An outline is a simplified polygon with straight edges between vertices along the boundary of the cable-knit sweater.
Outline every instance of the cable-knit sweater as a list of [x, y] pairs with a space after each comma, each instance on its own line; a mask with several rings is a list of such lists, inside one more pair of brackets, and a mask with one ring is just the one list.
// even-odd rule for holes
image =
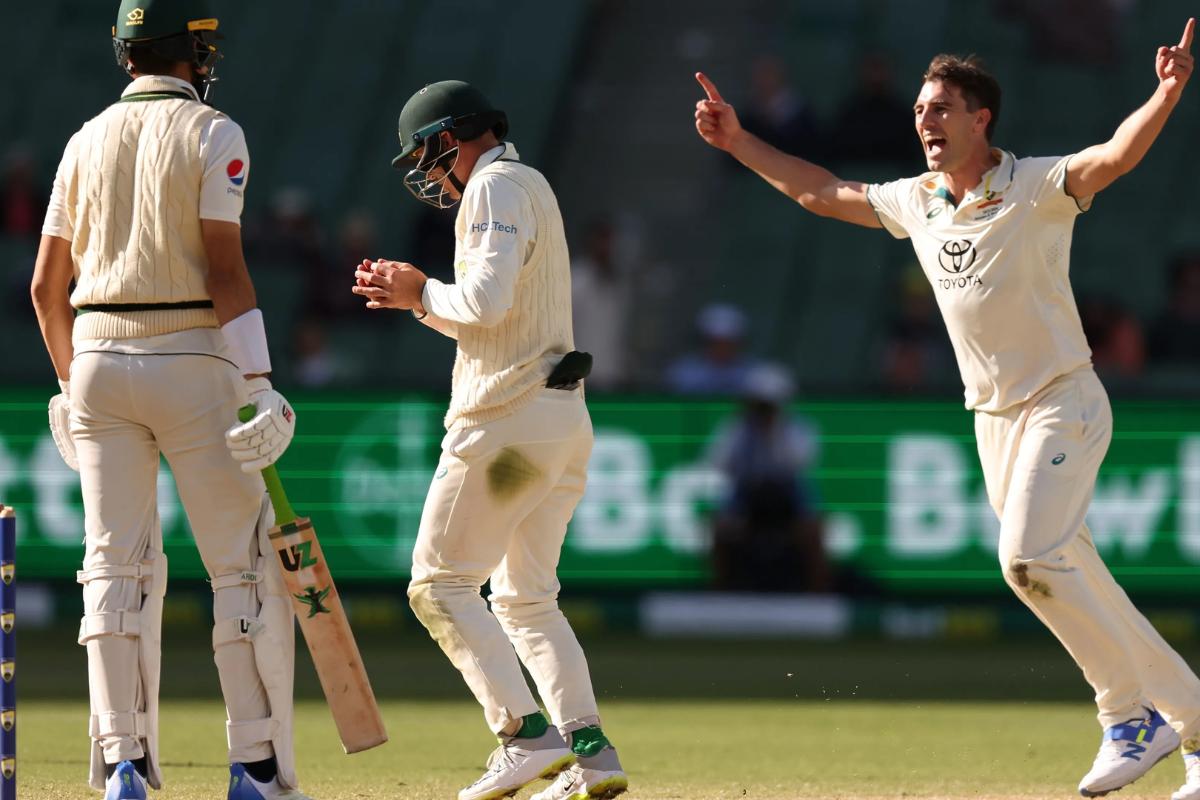
[[569, 256], [558, 202], [546, 179], [538, 171], [517, 161], [516, 149], [510, 143], [483, 154], [468, 180], [456, 220], [455, 282], [451, 285], [430, 278], [421, 299], [431, 318], [426, 322], [458, 340], [451, 399], [445, 421], [447, 429], [485, 423], [512, 414], [534, 398], [556, 363], [573, 348]]

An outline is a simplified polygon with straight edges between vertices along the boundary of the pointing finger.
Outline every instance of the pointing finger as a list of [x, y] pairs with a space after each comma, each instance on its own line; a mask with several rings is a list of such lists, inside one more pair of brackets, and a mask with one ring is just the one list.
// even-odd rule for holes
[[1189, 18], [1187, 23], [1186, 23], [1184, 32], [1179, 44], [1179, 47], [1185, 50], [1190, 50], [1193, 38], [1195, 27], [1196, 18]]
[[710, 101], [724, 103], [725, 101], [716, 87], [708, 77], [703, 72], [697, 72], [695, 76], [697, 80], [704, 89]]

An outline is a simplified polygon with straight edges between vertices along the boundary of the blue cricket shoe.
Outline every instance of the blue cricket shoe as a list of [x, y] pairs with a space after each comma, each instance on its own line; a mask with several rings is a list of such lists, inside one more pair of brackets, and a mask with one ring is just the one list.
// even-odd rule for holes
[[145, 779], [136, 769], [131, 761], [126, 760], [119, 763], [111, 776], [107, 779], [106, 784], [105, 800], [146, 800], [148, 787]]
[[235, 763], [230, 766], [230, 781], [228, 793], [228, 800], [311, 800], [297, 790], [283, 788], [279, 783], [277, 777], [265, 783], [256, 780], [246, 772], [244, 765], [240, 763]]

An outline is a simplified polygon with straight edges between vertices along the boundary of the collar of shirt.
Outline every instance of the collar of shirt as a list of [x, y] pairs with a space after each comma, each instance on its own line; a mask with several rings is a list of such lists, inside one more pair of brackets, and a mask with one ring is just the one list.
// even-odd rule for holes
[[519, 160], [519, 156], [515, 147], [511, 142], [505, 142], [481, 154], [473, 168], [468, 180], [469, 181], [481, 170], [501, 158], [505, 158]]
[[[990, 152], [1001, 160], [998, 164], [985, 172], [977, 186], [966, 192], [957, 207], [950, 207], [956, 212], [965, 209], [978, 201], [988, 202], [1003, 194], [1012, 184], [1015, 173], [1016, 158], [1012, 153], [998, 148], [991, 148]], [[939, 199], [947, 205], [951, 205], [951, 194], [945, 185], [944, 176], [939, 174], [934, 179], [922, 181], [920, 185], [926, 196], [926, 206], [931, 206]]]
[[143, 75], [133, 80], [124, 90], [120, 96], [124, 97], [143, 92], [168, 90], [172, 91], [183, 90], [190, 94], [194, 99], [199, 100], [199, 96], [193, 85], [186, 81], [173, 76], [163, 75]]

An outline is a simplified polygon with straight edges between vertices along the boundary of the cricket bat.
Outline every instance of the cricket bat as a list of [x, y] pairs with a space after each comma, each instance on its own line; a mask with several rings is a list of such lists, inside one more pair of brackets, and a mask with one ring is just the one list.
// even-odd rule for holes
[[[296, 614], [345, 752], [350, 755], [385, 743], [388, 739], [382, 718], [351, 629], [310, 519], [297, 516], [284, 491], [276, 468], [274, 464], [261, 471], [275, 512], [276, 525], [268, 534], [278, 557], [278, 565]], [[244, 422], [254, 417], [254, 406], [245, 406], [239, 410], [239, 419]]]

